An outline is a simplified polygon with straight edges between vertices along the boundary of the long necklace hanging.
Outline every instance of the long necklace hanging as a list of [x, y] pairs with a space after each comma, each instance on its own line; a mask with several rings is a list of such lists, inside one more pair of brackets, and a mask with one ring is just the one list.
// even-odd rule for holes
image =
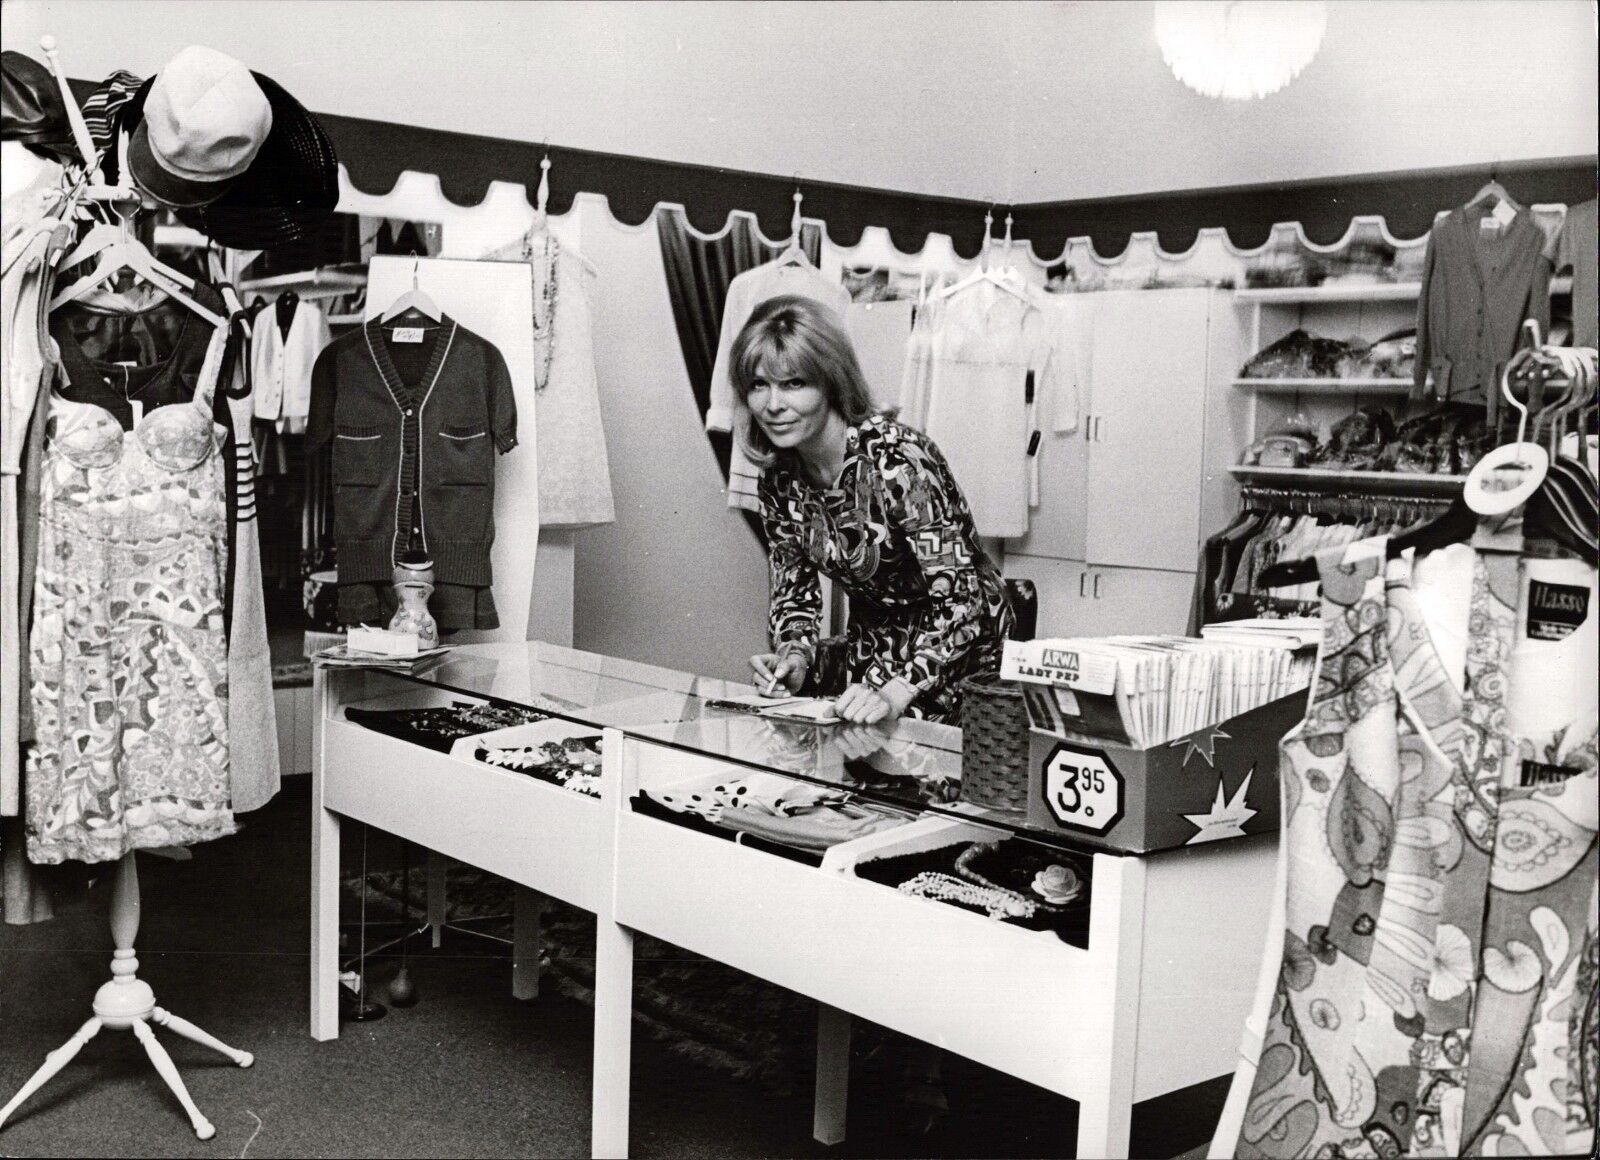
[[532, 264], [537, 298], [534, 308], [533, 327], [535, 347], [542, 352], [539, 366], [536, 370], [535, 386], [536, 392], [543, 392], [549, 381], [555, 344], [555, 314], [558, 291], [558, 259], [560, 244], [554, 234], [547, 232], [544, 237], [543, 256], [544, 277], [541, 283], [539, 276], [541, 262], [536, 262], [531, 239], [524, 239], [524, 259]]

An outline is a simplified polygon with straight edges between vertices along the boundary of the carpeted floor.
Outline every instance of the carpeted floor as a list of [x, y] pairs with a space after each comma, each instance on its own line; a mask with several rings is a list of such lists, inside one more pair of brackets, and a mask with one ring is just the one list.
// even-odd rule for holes
[[[247, 1072], [169, 1032], [159, 1032], [199, 1105], [218, 1128], [216, 1139], [200, 1143], [131, 1035], [105, 1030], [0, 1130], [0, 1155], [273, 1157], [583, 1156], [588, 1146], [592, 1011], [581, 1001], [582, 986], [553, 985], [527, 1004], [511, 998], [509, 958], [493, 943], [452, 935], [438, 952], [415, 948], [409, 966], [421, 1002], [373, 1023], [344, 1025], [339, 1041], [317, 1044], [307, 1035], [309, 779], [296, 778], [235, 837], [197, 847], [188, 863], [140, 856], [144, 904], [139, 942], [141, 975], [155, 987], [158, 1003], [258, 1058]], [[779, 999], [750, 1017], [748, 1058], [781, 1058], [788, 1070], [738, 1069], [737, 1056], [695, 1058], [670, 1036], [645, 1029], [635, 1036], [631, 1147], [634, 1156], [1068, 1156], [1075, 1128], [1074, 1104], [951, 1056], [944, 1061], [950, 1115], [926, 1133], [903, 1095], [904, 1040], [871, 1031], [857, 1036], [847, 1143], [828, 1150], [810, 1140], [810, 1087], [781, 1082], [808, 1058], [814, 1026], [803, 1004]], [[0, 926], [0, 1098], [6, 1098], [87, 1018], [94, 989], [106, 979], [111, 944], [106, 922], [109, 878], [64, 904], [53, 921], [30, 927]], [[1146, 1104], [1135, 1120], [1135, 1156], [1170, 1156], [1203, 1144], [1221, 1101], [1221, 1085]], [[398, 865], [398, 843], [374, 832], [367, 867], [382, 874]], [[345, 841], [346, 872], [358, 881], [360, 842]], [[378, 959], [368, 969], [375, 985], [388, 981], [397, 963]]]

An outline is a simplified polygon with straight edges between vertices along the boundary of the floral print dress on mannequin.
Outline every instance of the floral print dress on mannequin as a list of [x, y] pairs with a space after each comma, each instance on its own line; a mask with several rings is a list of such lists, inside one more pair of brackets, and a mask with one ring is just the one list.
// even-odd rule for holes
[[53, 398], [50, 441], [44, 468], [32, 655], [32, 691], [38, 743], [28, 773], [28, 855], [36, 863], [114, 861], [133, 849], [190, 844], [231, 833], [236, 829], [230, 805], [227, 660], [222, 603], [227, 565], [227, 524], [222, 430], [210, 416], [227, 333], [220, 328], [211, 338], [193, 403], [161, 406], [140, 417], [127, 433], [104, 407]]
[[1284, 950], [1236, 1151], [1239, 1156], [1307, 1157], [1583, 1154], [1592, 1146], [1596, 1046], [1594, 973], [1597, 787], [1593, 722], [1580, 720], [1541, 744], [1551, 779], [1528, 778], [1530, 745], [1517, 741], [1507, 694], [1518, 672], [1520, 538], [1481, 537], [1472, 552], [1464, 692], [1443, 665], [1418, 602], [1408, 559], [1385, 562], [1386, 540], [1369, 540], [1319, 556], [1325, 638], [1308, 714], [1282, 744], [1286, 881]]

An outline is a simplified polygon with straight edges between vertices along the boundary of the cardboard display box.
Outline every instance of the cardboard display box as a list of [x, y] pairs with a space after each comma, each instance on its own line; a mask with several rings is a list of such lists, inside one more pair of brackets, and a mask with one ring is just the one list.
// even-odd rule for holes
[[1303, 717], [1309, 690], [1302, 690], [1175, 740], [1140, 749], [1065, 729], [1059, 716], [1044, 721], [1030, 712], [1028, 825], [1073, 836], [1085, 844], [1120, 853], [1139, 853], [1278, 831], [1280, 820], [1278, 765], [1280, 739]]

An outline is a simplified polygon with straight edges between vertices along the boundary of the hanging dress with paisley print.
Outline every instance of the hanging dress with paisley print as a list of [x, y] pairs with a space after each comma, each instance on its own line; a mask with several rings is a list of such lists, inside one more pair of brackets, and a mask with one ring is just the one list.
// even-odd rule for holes
[[[1593, 1149], [1596, 1100], [1597, 809], [1595, 569], [1579, 561], [1531, 558], [1517, 532], [1480, 532], [1472, 547], [1457, 545], [1417, 565], [1457, 571], [1456, 600], [1418, 591], [1409, 559], [1386, 560], [1383, 538], [1333, 549], [1319, 558], [1325, 635], [1307, 716], [1282, 743], [1285, 863], [1283, 948], [1256, 1067], [1239, 1073], [1250, 1088], [1233, 1154], [1244, 1157], [1588, 1155]], [[1584, 612], [1561, 623], [1541, 618], [1528, 595], [1540, 586], [1559, 585]], [[1450, 637], [1461, 644], [1459, 664], [1444, 664]]]
[[138, 417], [129, 432], [105, 408], [56, 396], [51, 400], [50, 435], [43, 471], [34, 630], [30, 639], [37, 745], [28, 773], [28, 856], [37, 863], [110, 861], [139, 848], [187, 845], [235, 831], [230, 805], [227, 667], [223, 603], [227, 558], [224, 431], [211, 417], [227, 332], [221, 327], [211, 336], [193, 401], [158, 407]]

